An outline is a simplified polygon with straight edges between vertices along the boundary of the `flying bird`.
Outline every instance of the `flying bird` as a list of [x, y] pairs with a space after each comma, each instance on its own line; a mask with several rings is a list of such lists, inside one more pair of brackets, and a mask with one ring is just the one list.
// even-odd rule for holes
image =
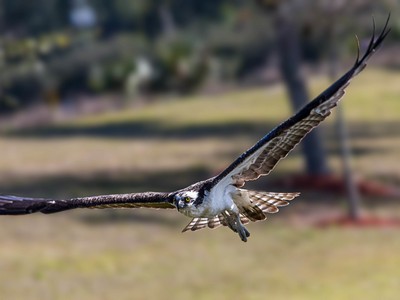
[[206, 227], [215, 228], [221, 225], [226, 226], [239, 235], [242, 241], [246, 242], [250, 234], [244, 225], [250, 222], [265, 220], [268, 213], [277, 213], [280, 207], [288, 205], [300, 193], [279, 193], [247, 190], [242, 187], [248, 181], [252, 181], [269, 174], [280, 160], [286, 156], [311, 130], [322, 122], [331, 112], [345, 93], [345, 89], [349, 84], [352, 78], [364, 69], [368, 60], [378, 48], [389, 32], [388, 24], [389, 16], [382, 31], [379, 36], [375, 38], [375, 22], [373, 28], [373, 33], [365, 53], [361, 57], [359, 46], [355, 63], [344, 75], [290, 118], [279, 125], [263, 137], [253, 146], [242, 154], [217, 176], [193, 184], [185, 188], [172, 192], [163, 193], [159, 192], [150, 192], [93, 196], [60, 200], [21, 197], [6, 195], [0, 197], [0, 215], [21, 215], [39, 212], [46, 214], [59, 212], [77, 208], [137, 208], [142, 207], [164, 209], [176, 209], [181, 213], [193, 219], [182, 231], [195, 231]]

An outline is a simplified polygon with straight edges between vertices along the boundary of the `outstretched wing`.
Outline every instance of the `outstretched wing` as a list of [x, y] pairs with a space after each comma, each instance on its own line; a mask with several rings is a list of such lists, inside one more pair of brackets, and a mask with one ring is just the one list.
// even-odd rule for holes
[[28, 214], [36, 212], [49, 213], [53, 213], [76, 208], [137, 208], [141, 207], [154, 208], [175, 208], [172, 199], [168, 193], [163, 193], [148, 192], [144, 193], [122, 194], [95, 196], [91, 197], [75, 198], [67, 200], [56, 200], [36, 198], [30, 198], [11, 196], [4, 196], [0, 195], [0, 215], [15, 215]]
[[355, 62], [352, 68], [322, 93], [304, 107], [296, 114], [278, 126], [266, 135], [251, 148], [245, 152], [220, 174], [216, 176], [211, 184], [212, 187], [221, 182], [221, 184], [232, 184], [239, 187], [244, 185], [246, 181], [256, 180], [261, 176], [269, 174], [276, 164], [290, 152], [303, 138], [309, 132], [323, 121], [330, 113], [345, 93], [345, 89], [353, 78], [364, 69], [368, 60], [381, 44], [391, 29], [387, 27], [390, 16], [389, 16], [383, 29], [379, 36], [375, 38], [375, 23], [373, 27], [373, 34], [365, 54], [360, 58], [359, 51]]

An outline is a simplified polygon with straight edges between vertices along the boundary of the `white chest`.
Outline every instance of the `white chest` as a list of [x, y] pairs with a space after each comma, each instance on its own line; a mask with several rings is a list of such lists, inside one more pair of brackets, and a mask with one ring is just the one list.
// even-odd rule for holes
[[226, 210], [231, 211], [236, 211], [237, 208], [233, 200], [231, 195], [236, 189], [234, 186], [228, 185], [225, 189], [213, 188], [210, 192], [206, 193], [203, 201], [202, 205], [201, 217], [206, 217], [210, 218], [215, 216]]

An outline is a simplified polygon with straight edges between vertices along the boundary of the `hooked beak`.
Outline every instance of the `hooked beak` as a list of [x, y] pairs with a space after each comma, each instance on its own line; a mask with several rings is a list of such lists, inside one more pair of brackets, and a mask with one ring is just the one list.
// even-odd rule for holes
[[181, 209], [185, 208], [184, 207], [184, 203], [180, 200], [177, 202], [177, 206], [178, 210]]
[[182, 209], [183, 207], [184, 209], [184, 204], [182, 200], [181, 202], [181, 198], [178, 196], [176, 196], [175, 199], [175, 204], [178, 210]]

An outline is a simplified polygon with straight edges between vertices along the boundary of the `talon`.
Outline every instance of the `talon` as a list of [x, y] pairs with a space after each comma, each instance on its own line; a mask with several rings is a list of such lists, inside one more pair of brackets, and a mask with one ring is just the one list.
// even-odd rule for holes
[[248, 237], [250, 236], [250, 232], [244, 227], [243, 228], [245, 232], [247, 238]]
[[250, 235], [249, 231], [243, 226], [239, 228], [238, 233], [240, 237], [243, 242], [247, 242], [247, 237], [251, 236]]
[[239, 233], [239, 235], [241, 239], [243, 242], [247, 242], [247, 237], [245, 232], [241, 230]]

